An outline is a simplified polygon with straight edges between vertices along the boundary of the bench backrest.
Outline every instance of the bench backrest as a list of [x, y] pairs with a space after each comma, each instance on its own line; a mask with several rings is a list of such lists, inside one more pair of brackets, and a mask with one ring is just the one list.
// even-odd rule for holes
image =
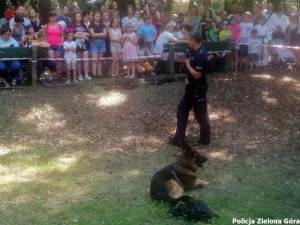
[[[231, 43], [229, 42], [203, 42], [203, 43], [206, 48], [208, 52], [211, 51], [222, 51], [231, 50]], [[188, 51], [188, 44], [184, 43], [178, 43], [174, 45], [174, 47], [175, 53], [184, 52]], [[165, 53], [169, 53], [170, 49], [170, 44], [164, 44], [163, 48], [163, 52]]]
[[6, 48], [0, 48], [0, 59], [3, 58], [31, 58], [32, 56], [32, 48], [26, 47], [10, 47]]
[[39, 59], [44, 58], [42, 59], [48, 58], [48, 49], [46, 48], [41, 47], [37, 47], [37, 59]]

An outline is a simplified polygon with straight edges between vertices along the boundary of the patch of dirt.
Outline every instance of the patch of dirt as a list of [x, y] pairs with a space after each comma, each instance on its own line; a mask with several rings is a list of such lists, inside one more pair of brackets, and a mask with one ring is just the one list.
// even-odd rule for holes
[[[151, 151], [167, 144], [167, 137], [173, 134], [176, 124], [176, 108], [183, 93], [184, 85], [181, 81], [169, 83], [169, 79], [161, 85], [142, 85], [134, 80], [122, 80], [104, 85], [98, 84], [81, 85], [72, 87], [40, 88], [31, 88], [19, 90], [0, 91], [0, 98], [1, 107], [0, 112], [6, 119], [0, 123], [0, 139], [4, 145], [41, 144], [51, 144], [61, 149], [74, 145], [82, 145], [87, 150], [106, 153], [115, 152], [126, 152]], [[209, 148], [196, 147], [208, 154], [213, 154], [217, 157], [233, 157], [246, 158], [250, 155], [256, 155], [270, 159], [287, 154], [296, 155], [299, 145], [300, 110], [299, 97], [300, 89], [299, 76], [292, 74], [273, 75], [269, 74], [245, 74], [234, 76], [227, 74], [218, 74], [209, 76], [209, 112], [211, 120], [212, 134], [212, 144]], [[187, 133], [188, 139], [194, 146], [199, 135], [199, 129], [192, 112]], [[214, 154], [222, 151], [224, 154]]]

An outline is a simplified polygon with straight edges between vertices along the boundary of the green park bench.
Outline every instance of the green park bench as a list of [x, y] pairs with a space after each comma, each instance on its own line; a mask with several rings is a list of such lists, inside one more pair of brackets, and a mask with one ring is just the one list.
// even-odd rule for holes
[[[231, 67], [231, 43], [229, 42], [206, 42], [202, 43], [204, 44], [206, 48], [208, 53], [210, 53], [210, 52], [215, 55], [214, 53], [220, 53], [224, 52], [224, 56], [215, 56], [215, 58], [219, 60], [219, 59], [222, 60], [222, 70], [226, 72], [229, 72]], [[181, 53], [183, 54], [187, 52], [188, 50], [188, 45], [185, 43], [181, 43], [173, 44], [175, 43], [171, 43], [167, 44], [164, 44], [163, 48], [163, 53], [168, 53], [168, 69], [170, 74], [174, 76], [174, 62], [176, 62], [176, 59], [176, 55], [177, 53]], [[177, 62], [181, 62], [183, 63], [186, 61], [179, 60]]]
[[0, 48], [0, 60], [9, 60], [14, 59], [22, 61], [22, 68], [25, 73], [25, 83], [28, 85], [32, 84], [32, 65], [30, 61], [29, 62], [24, 61], [32, 58], [32, 48], [25, 47], [21, 48], [13, 48], [10, 47], [6, 48]]
[[[47, 58], [47, 49], [43, 48], [42, 48], [20, 47], [18, 48], [0, 48], [0, 60], [9, 60], [14, 59], [22, 61], [22, 68], [25, 73], [25, 78], [24, 80], [26, 85], [33, 85], [37, 84], [37, 59], [40, 58]], [[28, 60], [29, 58], [29, 61], [25, 61]]]

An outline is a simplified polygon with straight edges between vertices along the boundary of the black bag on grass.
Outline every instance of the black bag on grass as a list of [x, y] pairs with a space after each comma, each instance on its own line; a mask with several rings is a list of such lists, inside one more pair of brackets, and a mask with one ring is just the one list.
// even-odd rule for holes
[[206, 223], [210, 223], [212, 218], [215, 216], [205, 203], [199, 200], [192, 199], [191, 201], [185, 203], [181, 202], [179, 202], [175, 208], [171, 208], [168, 212], [167, 214], [169, 218], [174, 217], [181, 219], [185, 219], [189, 221], [199, 222], [200, 221]]

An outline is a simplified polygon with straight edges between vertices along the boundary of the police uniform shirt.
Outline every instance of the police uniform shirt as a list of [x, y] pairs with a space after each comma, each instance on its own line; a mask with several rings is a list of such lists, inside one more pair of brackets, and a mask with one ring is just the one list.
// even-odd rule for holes
[[198, 90], [199, 91], [207, 91], [207, 80], [206, 76], [207, 62], [207, 52], [205, 47], [202, 43], [201, 46], [197, 49], [192, 52], [190, 58], [190, 66], [197, 72], [201, 72], [201, 78], [197, 79], [194, 77], [192, 75], [189, 71], [188, 69], [187, 71], [187, 79], [190, 83], [188, 86], [188, 88], [194, 88]]

